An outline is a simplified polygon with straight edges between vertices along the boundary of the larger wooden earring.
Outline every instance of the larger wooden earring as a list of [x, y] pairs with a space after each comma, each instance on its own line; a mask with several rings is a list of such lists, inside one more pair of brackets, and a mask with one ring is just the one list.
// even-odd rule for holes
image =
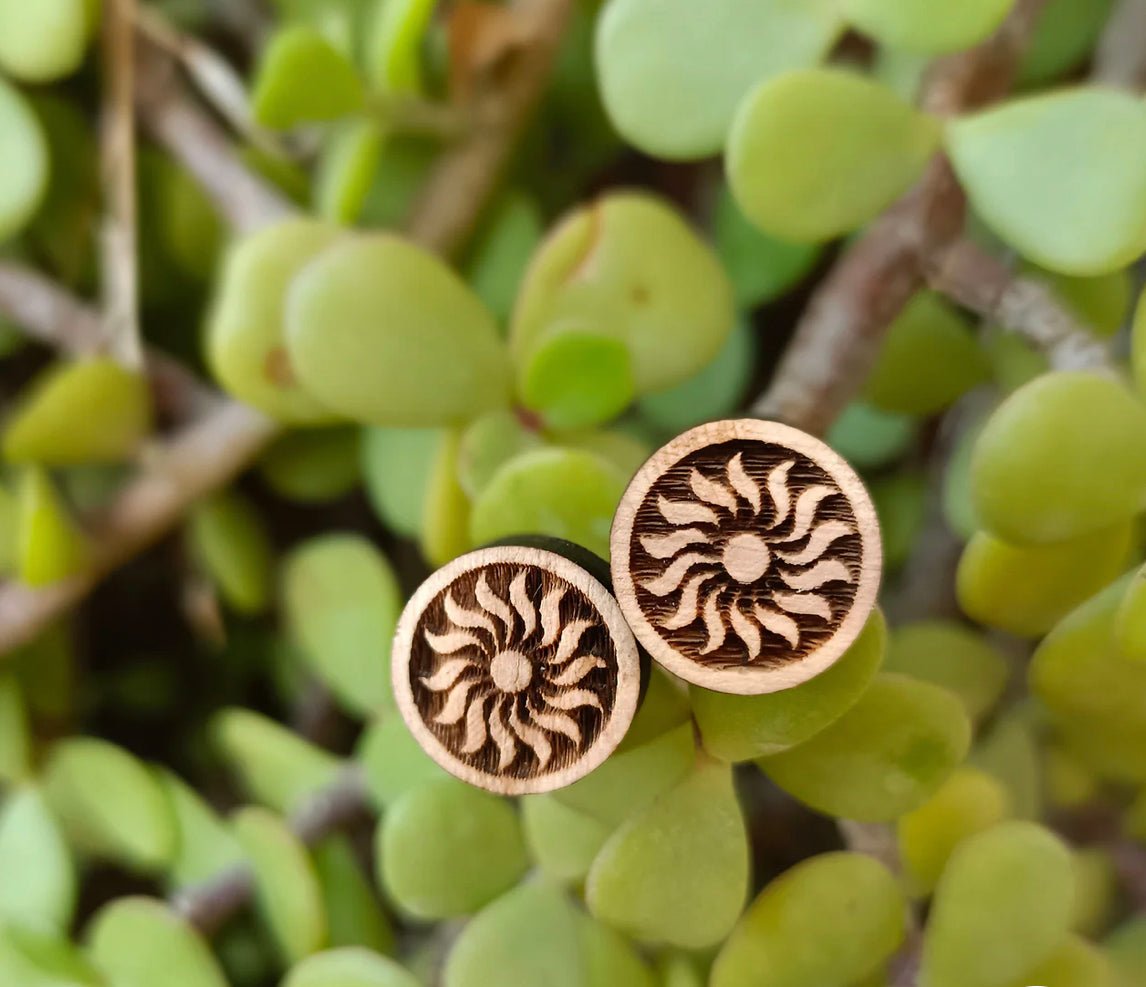
[[743, 694], [767, 693], [798, 685], [828, 669], [857, 637], [875, 604], [883, 559], [876, 513], [861, 480], [842, 458], [817, 438], [776, 422], [735, 420], [707, 424], [688, 431], [664, 446], [639, 470], [622, 499], [610, 536], [614, 592], [635, 635], [656, 661], [683, 679], [714, 690]]
[[415, 592], [399, 620], [392, 656], [393, 684], [399, 708], [413, 735], [434, 760], [454, 775], [474, 785], [503, 794], [541, 793], [568, 785], [598, 766], [619, 744], [635, 715], [641, 686], [641, 662], [638, 647], [611, 592], [585, 568], [559, 553], [532, 546], [498, 545], [463, 555], [436, 572]]

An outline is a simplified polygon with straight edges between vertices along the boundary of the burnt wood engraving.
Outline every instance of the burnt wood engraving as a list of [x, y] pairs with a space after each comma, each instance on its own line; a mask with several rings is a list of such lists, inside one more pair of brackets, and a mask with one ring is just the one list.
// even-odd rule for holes
[[547, 791], [567, 785], [596, 767], [620, 742], [636, 711], [641, 675], [638, 647], [611, 593], [584, 569], [559, 554], [534, 547], [496, 546], [465, 555], [435, 573], [414, 595], [400, 619], [393, 654], [394, 686], [400, 709], [413, 734], [432, 757], [447, 770], [470, 783], [505, 794]]
[[623, 499], [612, 530], [612, 570], [616, 596], [637, 638], [661, 664], [684, 679], [712, 689], [751, 695], [788, 688], [819, 674], [839, 658], [861, 630], [875, 603], [881, 566], [881, 549], [875, 512], [863, 484], [842, 458], [815, 437], [778, 423], [746, 420], [711, 423], [687, 432], [657, 452], [636, 475]]

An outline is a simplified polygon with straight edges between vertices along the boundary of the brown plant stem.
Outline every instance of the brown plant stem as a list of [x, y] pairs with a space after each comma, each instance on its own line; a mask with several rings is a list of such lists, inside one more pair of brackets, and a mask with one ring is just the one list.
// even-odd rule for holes
[[105, 6], [103, 35], [104, 75], [101, 147], [103, 182], [107, 207], [101, 230], [105, 320], [109, 352], [128, 368], [141, 368], [143, 359], [138, 300], [139, 278], [137, 222], [134, 88], [135, 84], [134, 31], [133, 24], [136, 0], [109, 0]]
[[1146, 86], [1146, 0], [1120, 0], [1115, 6], [1097, 46], [1091, 73], [1091, 80], [1096, 83], [1124, 88], [1137, 91]]
[[1109, 851], [1119, 882], [1135, 913], [1146, 914], [1146, 845], [1126, 839], [1121, 839], [1110, 846]]
[[[304, 845], [313, 846], [329, 835], [367, 817], [370, 811], [370, 802], [361, 771], [351, 765], [330, 786], [313, 794], [289, 820], [290, 828]], [[248, 903], [255, 890], [254, 875], [246, 865], [237, 865], [198, 885], [178, 891], [171, 898], [171, 904], [182, 916], [205, 935], [214, 934]]]
[[516, 0], [509, 9], [522, 25], [522, 42], [504, 54], [487, 87], [473, 97], [475, 124], [463, 138], [443, 154], [413, 208], [408, 225], [409, 236], [422, 245], [449, 255], [461, 250], [476, 227], [483, 208], [496, 189], [518, 139], [530, 121], [551, 77], [556, 57], [574, 6], [572, 0]]
[[153, 450], [141, 471], [123, 487], [103, 516], [94, 520], [90, 530], [92, 546], [90, 561], [82, 572], [49, 586], [34, 588], [13, 582], [0, 585], [0, 656], [32, 640], [50, 622], [83, 599], [98, 581], [165, 535], [196, 500], [234, 478], [278, 430], [264, 415], [235, 402], [223, 401], [217, 409], [176, 433], [174, 437]]
[[[40, 273], [15, 261], [0, 261], [0, 312], [30, 337], [72, 357], [92, 357], [105, 351], [107, 344], [99, 313]], [[215, 398], [199, 380], [178, 361], [160, 351], [148, 348], [144, 353], [144, 364], [157, 396], [157, 403], [175, 419], [186, 420], [205, 409]]]
[[248, 168], [238, 156], [229, 137], [189, 94], [179, 78], [174, 60], [153, 44], [140, 47], [137, 95], [141, 117], [152, 134], [198, 183], [236, 233], [248, 233], [293, 215], [297, 211], [286, 199]]
[[1110, 367], [1110, 355], [1107, 347], [1063, 306], [1049, 287], [1035, 279], [1014, 274], [1004, 262], [967, 240], [958, 240], [929, 261], [927, 272], [930, 285], [968, 309], [1029, 341], [1047, 356], [1056, 369], [1095, 369]]
[[[875, 222], [861, 238], [848, 248], [813, 296], [769, 387], [750, 408], [753, 415], [784, 421], [822, 435], [856, 393], [874, 365], [886, 329], [924, 282], [927, 259], [959, 236], [965, 217], [965, 199], [947, 160], [941, 153], [931, 162], [919, 183]], [[1021, 53], [1047, 0], [1020, 0], [994, 38], [977, 47], [939, 61], [930, 73], [923, 102], [930, 111], [944, 115], [979, 106], [1001, 97], [1009, 88]]]
[[155, 46], [179, 63], [204, 99], [238, 135], [272, 156], [282, 158], [290, 156], [279, 136], [259, 126], [253, 118], [246, 84], [238, 71], [218, 52], [195, 37], [177, 29], [156, 8], [142, 7], [135, 12], [135, 24], [143, 42]]

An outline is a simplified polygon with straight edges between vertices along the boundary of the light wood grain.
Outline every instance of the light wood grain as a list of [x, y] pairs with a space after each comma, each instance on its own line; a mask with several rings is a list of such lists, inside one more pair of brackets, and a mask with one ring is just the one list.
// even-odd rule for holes
[[622, 740], [635, 714], [642, 681], [638, 647], [611, 592], [585, 569], [558, 553], [534, 547], [499, 545], [463, 555], [433, 574], [413, 595], [398, 624], [392, 655], [393, 684], [398, 706], [413, 735], [436, 762], [463, 781], [504, 795], [550, 791], [570, 784], [603, 762]]
[[690, 682], [725, 693], [760, 694], [793, 687], [827, 670], [858, 636], [875, 604], [883, 562], [877, 517], [863, 482], [843, 459], [817, 438], [780, 423], [747, 419], [715, 422], [687, 431], [656, 452], [634, 477], [615, 516], [611, 537], [612, 575], [617, 600], [639, 642], [669, 671]]

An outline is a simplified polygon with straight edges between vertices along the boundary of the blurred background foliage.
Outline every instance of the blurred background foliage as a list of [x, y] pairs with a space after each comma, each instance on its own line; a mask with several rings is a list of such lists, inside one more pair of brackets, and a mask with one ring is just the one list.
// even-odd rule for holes
[[[1146, 3], [1136, 0], [757, 0], [0, 0], [0, 982], [25, 987], [631, 987], [1142, 987], [1146, 982], [1146, 573], [1146, 315], [1137, 303], [1146, 238]], [[686, 687], [657, 670], [623, 747], [591, 775], [562, 791], [508, 801], [455, 782], [422, 753], [393, 708], [389, 642], [406, 596], [433, 568], [478, 545], [524, 533], [563, 537], [606, 556], [612, 515], [629, 478], [657, 445], [702, 421], [752, 413], [819, 432], [865, 476], [880, 514], [887, 567], [880, 611], [830, 671], [786, 693], [742, 698]]]

